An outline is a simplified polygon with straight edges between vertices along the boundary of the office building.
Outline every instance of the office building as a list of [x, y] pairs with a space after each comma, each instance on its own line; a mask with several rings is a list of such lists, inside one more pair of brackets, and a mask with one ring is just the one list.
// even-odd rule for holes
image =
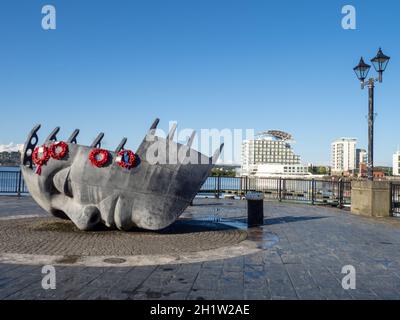
[[331, 160], [332, 174], [343, 174], [352, 173], [356, 168], [356, 147], [357, 139], [353, 138], [340, 138], [331, 143]]
[[393, 156], [393, 175], [396, 176], [400, 176], [400, 151], [397, 151]]

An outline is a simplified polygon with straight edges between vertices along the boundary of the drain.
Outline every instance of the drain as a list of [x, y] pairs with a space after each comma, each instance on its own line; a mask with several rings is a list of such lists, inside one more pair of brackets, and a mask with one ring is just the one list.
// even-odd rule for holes
[[111, 264], [120, 264], [126, 262], [126, 260], [122, 258], [107, 258], [103, 260], [103, 262]]

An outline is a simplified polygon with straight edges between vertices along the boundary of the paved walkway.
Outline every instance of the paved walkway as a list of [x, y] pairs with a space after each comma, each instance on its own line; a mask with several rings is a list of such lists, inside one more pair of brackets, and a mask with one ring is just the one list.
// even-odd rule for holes
[[[127, 267], [116, 267], [56, 266], [57, 289], [44, 291], [41, 286], [42, 277], [40, 265], [0, 264], [0, 299], [396, 299], [400, 298], [400, 222], [394, 218], [378, 220], [360, 217], [334, 208], [285, 203], [265, 202], [265, 225], [261, 228], [249, 229], [247, 241], [253, 242], [258, 250], [251, 254], [195, 263], [167, 264]], [[195, 205], [185, 212], [184, 217], [212, 221], [231, 219], [240, 223], [245, 221], [246, 209], [244, 201], [204, 199], [195, 201]], [[43, 212], [28, 198], [0, 197], [0, 217], [19, 215], [35, 215], [44, 216]], [[353, 265], [356, 271], [356, 290], [343, 290], [341, 283], [344, 276], [341, 272], [344, 265]], [[271, 234], [275, 236], [277, 241], [271, 242]]]

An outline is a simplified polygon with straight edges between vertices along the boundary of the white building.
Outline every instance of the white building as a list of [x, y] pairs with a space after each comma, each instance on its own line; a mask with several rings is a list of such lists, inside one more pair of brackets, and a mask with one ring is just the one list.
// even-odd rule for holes
[[393, 175], [396, 176], [400, 176], [400, 151], [397, 151], [393, 156]]
[[356, 147], [357, 139], [353, 138], [340, 138], [331, 143], [331, 165], [333, 174], [339, 174], [352, 171], [356, 168]]
[[366, 164], [367, 162], [367, 151], [364, 149], [358, 149], [357, 147], [356, 152], [356, 164], [355, 169], [361, 170], [360, 169], [360, 165], [362, 164]]
[[300, 164], [300, 155], [295, 155], [289, 143], [291, 139], [291, 135], [281, 131], [271, 130], [259, 134], [254, 140], [244, 140], [242, 144], [242, 153], [241, 157], [242, 161], [242, 175], [247, 176], [267, 177], [274, 176], [308, 175], [308, 168]]

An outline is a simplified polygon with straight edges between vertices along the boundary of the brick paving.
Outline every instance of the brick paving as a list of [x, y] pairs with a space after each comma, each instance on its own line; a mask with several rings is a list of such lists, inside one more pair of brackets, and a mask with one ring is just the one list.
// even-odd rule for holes
[[[252, 254], [198, 263], [121, 267], [56, 266], [57, 287], [54, 291], [41, 289], [41, 265], [0, 264], [0, 299], [208, 299], [398, 299], [400, 294], [400, 222], [395, 218], [381, 219], [363, 218], [335, 208], [288, 203], [264, 202], [265, 223], [263, 227], [248, 230], [248, 239], [255, 242], [260, 250]], [[205, 199], [195, 201], [195, 205], [185, 212], [184, 217], [210, 221], [229, 219], [244, 222], [246, 217], [245, 201]], [[0, 216], [22, 214], [43, 214], [28, 197], [18, 200], [3, 196], [0, 200]], [[340, 284], [344, 275], [340, 272], [345, 265], [353, 265], [356, 270], [356, 290], [344, 290]], [[266, 245], [270, 238], [264, 239], [266, 233], [275, 235], [279, 241]], [[20, 200], [21, 207], [14, 204]]]

